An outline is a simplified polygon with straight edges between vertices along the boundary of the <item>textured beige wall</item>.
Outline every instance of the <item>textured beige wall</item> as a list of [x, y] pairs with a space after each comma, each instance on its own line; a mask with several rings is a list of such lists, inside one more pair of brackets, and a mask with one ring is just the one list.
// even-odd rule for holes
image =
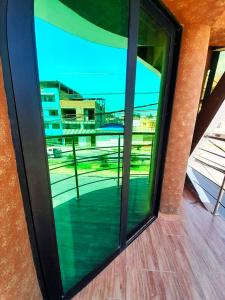
[[163, 0], [164, 3], [173, 14], [174, 14], [181, 24], [203, 24], [207, 25], [211, 27], [210, 46], [218, 46], [225, 47], [225, 0], [206, 0], [202, 1], [192, 0]]
[[187, 163], [189, 155], [198, 108], [204, 74], [207, 57], [210, 33], [210, 27], [198, 24], [196, 25], [191, 24], [184, 27], [177, 78], [172, 116], [166, 160], [160, 210], [165, 213], [176, 213], [178, 209], [182, 196], [182, 195], [186, 173]]
[[11, 134], [3, 83], [1, 68], [1, 61], [0, 64], [0, 300], [37, 300], [42, 299], [37, 279], [31, 252], [23, 206], [18, 179], [14, 151]]

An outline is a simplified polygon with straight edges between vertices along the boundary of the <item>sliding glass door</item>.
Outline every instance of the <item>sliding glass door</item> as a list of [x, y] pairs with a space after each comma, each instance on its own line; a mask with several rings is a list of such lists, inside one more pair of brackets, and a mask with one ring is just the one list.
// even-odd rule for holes
[[18, 1], [8, 0], [7, 13], [7, 49], [8, 69], [5, 74], [12, 83], [8, 93], [13, 109], [15, 132], [22, 147], [16, 147], [17, 156], [21, 158], [19, 166], [24, 202], [30, 215], [28, 224], [32, 237], [32, 242], [39, 277], [42, 281], [41, 287], [49, 299], [70, 298], [93, 278], [123, 250], [147, 226], [157, 217], [164, 163], [168, 127], [172, 104], [175, 67], [175, 41], [179, 27], [161, 6], [149, 0], [105, 0], [87, 1], [57, 0], [28, 0]]
[[63, 287], [65, 292], [108, 258], [119, 246], [121, 203], [121, 195], [120, 191], [123, 157], [123, 138], [128, 36], [128, 19], [129, 5], [128, 0], [115, 2], [103, 1], [64, 1], [35, 0], [35, 29], [41, 100], [45, 131], [46, 147], [51, 184], [52, 204], [54, 212], [58, 250]]
[[136, 77], [135, 90], [132, 137], [131, 159], [130, 170], [130, 188], [128, 208], [128, 237], [133, 233], [137, 227], [152, 215], [153, 203], [153, 189], [155, 178], [156, 159], [158, 150], [158, 145], [160, 132], [164, 85], [166, 73], [170, 39], [169, 35], [163, 27], [158, 24], [156, 20], [152, 17], [151, 11], [148, 7], [148, 3], [143, 1], [140, 11], [137, 52], [136, 67]]

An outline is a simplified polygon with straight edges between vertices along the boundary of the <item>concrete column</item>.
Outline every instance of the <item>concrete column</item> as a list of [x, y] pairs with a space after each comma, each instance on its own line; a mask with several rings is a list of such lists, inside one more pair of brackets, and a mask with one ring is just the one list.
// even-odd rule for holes
[[207, 57], [210, 33], [210, 27], [205, 25], [195, 24], [187, 24], [184, 28], [179, 62], [173, 109], [166, 160], [161, 199], [161, 204], [160, 211], [164, 213], [177, 213], [182, 196], [187, 166], [195, 124], [198, 109], [204, 74]]
[[30, 299], [37, 300], [42, 300], [31, 251], [24, 211], [17, 172], [16, 163], [9, 122], [1, 68], [1, 60], [0, 63], [0, 299], [22, 299], [26, 300]]

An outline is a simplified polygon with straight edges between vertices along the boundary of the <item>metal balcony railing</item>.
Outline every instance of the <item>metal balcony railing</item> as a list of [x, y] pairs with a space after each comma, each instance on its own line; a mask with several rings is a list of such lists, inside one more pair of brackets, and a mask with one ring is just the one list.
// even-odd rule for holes
[[[223, 213], [221, 214], [225, 217], [225, 178], [225, 144], [224, 142], [224, 147], [216, 143], [216, 141], [225, 142], [225, 140], [224, 138], [213, 136], [205, 135], [207, 136], [203, 136], [212, 147], [212, 149], [206, 148], [200, 148], [201, 153], [194, 157], [195, 161], [199, 163], [199, 164], [207, 169], [210, 169], [219, 174], [222, 179], [220, 185], [207, 176], [201, 172], [196, 168], [191, 167], [196, 171], [203, 177], [202, 181], [195, 182], [213, 199], [214, 208], [213, 209], [213, 214], [218, 216], [220, 208], [223, 208]], [[212, 184], [205, 184], [203, 185], [204, 181], [204, 177]], [[212, 191], [212, 186], [216, 186], [216, 192]], [[204, 156], [204, 152], [208, 157]], [[199, 183], [202, 182], [202, 184]]]
[[[110, 180], [115, 180], [118, 188], [120, 187], [121, 183], [122, 175], [123, 141], [124, 133], [112, 132], [114, 133], [103, 133], [67, 135], [50, 136], [46, 138], [47, 149], [53, 149], [52, 153], [48, 150], [48, 156], [52, 195], [53, 199], [71, 191], [76, 190], [77, 199], [81, 199], [80, 190], [82, 187]], [[131, 164], [131, 168], [136, 169], [135, 176], [148, 176], [151, 168], [151, 161], [154, 138], [155, 134], [151, 132], [148, 133], [144, 132], [134, 132], [133, 134], [134, 140], [132, 145]], [[73, 174], [69, 173], [68, 176], [64, 176], [55, 179], [51, 178], [52, 172], [59, 173], [66, 168], [73, 168]], [[91, 139], [104, 138], [105, 140], [105, 145], [100, 145], [96, 140], [96, 145], [91, 145]], [[88, 164], [97, 163], [99, 167], [92, 169], [92, 168], [85, 170], [82, 164]], [[86, 145], [79, 146], [78, 141], [79, 138], [90, 138]], [[148, 172], [141, 172], [138, 174], [138, 168], [143, 168], [143, 165], [148, 165]], [[94, 175], [93, 177], [88, 177], [88, 179], [95, 179], [87, 182], [80, 180], [85, 176]], [[74, 178], [74, 186], [67, 186], [66, 182]], [[108, 176], [98, 176], [97, 174], [105, 171], [109, 171]], [[62, 145], [62, 139], [69, 139], [68, 144]], [[62, 188], [53, 188], [58, 184]]]

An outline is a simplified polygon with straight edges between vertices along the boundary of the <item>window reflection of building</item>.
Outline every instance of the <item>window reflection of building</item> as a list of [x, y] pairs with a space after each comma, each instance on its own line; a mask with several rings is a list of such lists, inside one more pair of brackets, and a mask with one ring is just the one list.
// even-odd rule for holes
[[[91, 98], [87, 99], [83, 98], [75, 99], [68, 99], [70, 100], [64, 98], [60, 100], [60, 105], [62, 113], [62, 122], [64, 131], [64, 134], [68, 134], [68, 132], [64, 130], [72, 129], [81, 130], [87, 130], [92, 129], [94, 130], [102, 125], [103, 119], [102, 121], [102, 116], [104, 113], [104, 105], [101, 104], [104, 99], [95, 98]], [[75, 133], [80, 133], [78, 132], [70, 132], [70, 134]], [[81, 133], [85, 133], [84, 131]]]
[[[96, 129], [104, 125], [106, 120], [105, 111], [105, 100], [101, 98], [85, 98], [72, 89], [57, 81], [46, 81], [41, 83], [41, 96], [45, 131], [46, 135], [50, 136], [76, 134], [95, 133]], [[95, 144], [93, 137], [78, 137], [78, 144], [82, 145], [91, 144]], [[66, 142], [70, 142], [70, 139], [60, 139], [61, 143], [65, 144]]]
[[63, 133], [62, 128], [61, 118], [60, 101], [60, 95], [59, 82], [50, 82], [46, 81], [40, 83], [41, 92], [41, 96], [43, 113], [44, 122], [45, 134], [49, 136], [56, 135], [60, 135]]
[[[124, 120], [124, 111], [105, 112], [105, 100], [101, 98], [85, 98], [72, 89], [57, 81], [48, 81], [44, 82], [41, 82], [41, 95], [43, 111], [45, 132], [47, 136], [65, 135], [94, 134], [91, 136], [78, 136], [77, 143], [80, 146], [90, 146], [105, 143], [105, 139], [94, 135], [100, 132], [121, 132], [125, 129], [123, 128]], [[134, 116], [133, 125], [133, 131], [143, 133], [154, 133], [156, 125], [156, 117], [146, 111], [137, 112]], [[110, 140], [107, 141], [107, 144], [112, 144], [112, 147], [117, 141], [117, 136], [112, 136]], [[71, 143], [71, 138], [61, 138], [59, 143], [66, 144]], [[142, 135], [137, 135], [135, 139], [137, 143], [145, 141]]]
[[155, 131], [156, 123], [156, 118], [154, 117], [149, 117], [141, 116], [139, 117], [135, 117], [133, 121], [133, 131], [136, 132], [153, 132]]

